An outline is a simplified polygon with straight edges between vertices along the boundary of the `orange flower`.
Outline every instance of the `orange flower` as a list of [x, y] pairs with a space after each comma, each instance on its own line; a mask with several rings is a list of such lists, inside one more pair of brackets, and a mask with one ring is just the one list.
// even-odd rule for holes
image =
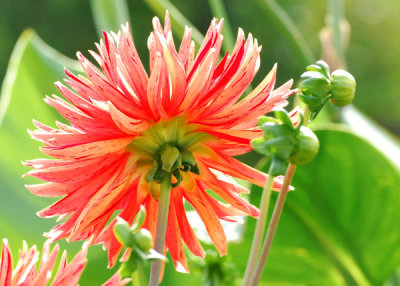
[[[150, 77], [142, 64], [131, 37], [128, 25], [122, 27], [122, 32], [111, 35], [104, 33], [104, 40], [97, 44], [98, 53], [90, 52], [101, 68], [101, 72], [79, 52], [78, 57], [87, 77], [77, 76], [66, 70], [68, 78], [66, 82], [74, 91], [57, 81], [57, 87], [69, 103], [54, 95], [46, 98], [46, 102], [55, 108], [70, 122], [70, 126], [58, 122], [56, 129], [34, 122], [38, 129], [30, 133], [32, 137], [43, 142], [42, 152], [57, 159], [38, 159], [25, 163], [35, 169], [26, 174], [48, 182], [44, 184], [27, 186], [30, 191], [39, 196], [65, 196], [53, 205], [39, 212], [40, 217], [60, 216], [67, 219], [46, 234], [52, 241], [67, 237], [69, 241], [87, 239], [93, 236], [95, 243], [103, 243], [109, 250], [109, 267], [113, 266], [122, 248], [113, 235], [114, 215], [119, 210], [119, 215], [131, 224], [141, 205], [147, 208], [147, 218], [144, 225], [154, 236], [156, 223], [160, 179], [167, 170], [173, 174], [167, 231], [166, 245], [177, 268], [188, 271], [182, 240], [195, 255], [204, 256], [204, 252], [188, 222], [185, 212], [185, 202], [191, 204], [203, 221], [210, 236], [221, 255], [226, 253], [226, 236], [219, 220], [237, 221], [235, 216], [247, 214], [257, 218], [258, 210], [241, 197], [241, 193], [248, 193], [247, 189], [237, 184], [231, 177], [239, 178], [261, 186], [267, 181], [265, 175], [233, 158], [251, 150], [250, 140], [262, 135], [261, 130], [256, 126], [258, 117], [286, 103], [285, 99], [292, 94], [291, 81], [274, 90], [276, 66], [266, 77], [245, 99], [239, 99], [259, 69], [259, 53], [261, 49], [250, 34], [247, 39], [240, 28], [233, 52], [218, 60], [222, 39], [222, 22], [214, 19], [197, 54], [191, 39], [191, 30], [187, 28], [178, 51], [176, 52], [167, 13], [163, 29], [157, 17], [153, 19], [154, 30], [148, 40], [150, 55]], [[167, 147], [175, 159], [167, 165], [162, 154]], [[212, 190], [221, 200], [215, 199], [205, 190]], [[277, 181], [275, 187], [281, 186]]]
[[[39, 253], [34, 245], [30, 250], [24, 240], [23, 249], [19, 255], [19, 259], [17, 265], [13, 271], [12, 264], [11, 254], [9, 249], [7, 240], [3, 238], [3, 244], [2, 255], [0, 263], [0, 285], [5, 286], [12, 286], [17, 285], [24, 286], [46, 286], [50, 279], [59, 250], [58, 244], [50, 251], [50, 245], [48, 241], [44, 244], [39, 269], [36, 269], [36, 265], [39, 260]], [[63, 253], [57, 273], [51, 283], [52, 286], [69, 286], [76, 285], [83, 271], [87, 261], [86, 257], [87, 249], [87, 245], [84, 245], [83, 249], [78, 253], [72, 261], [68, 265], [66, 252]], [[118, 272], [102, 286], [122, 286], [128, 283], [131, 279], [124, 279], [122, 282]]]

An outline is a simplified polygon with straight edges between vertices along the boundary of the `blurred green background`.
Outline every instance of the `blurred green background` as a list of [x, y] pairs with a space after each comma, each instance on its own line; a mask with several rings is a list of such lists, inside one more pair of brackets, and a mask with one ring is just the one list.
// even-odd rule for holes
[[[400, 266], [400, 227], [399, 158], [386, 152], [389, 160], [375, 147], [339, 126], [334, 126], [317, 131], [323, 147], [313, 163], [298, 170], [293, 183], [297, 192], [290, 193], [263, 283], [270, 285], [384, 285], [400, 285], [400, 276], [393, 275]], [[39, 143], [30, 139], [25, 128], [32, 128], [32, 117], [52, 126], [58, 115], [41, 101], [43, 95], [56, 92], [52, 82], [63, 79], [62, 65], [69, 63], [53, 54], [29, 31], [23, 35], [28, 42], [18, 66], [18, 73], [11, 89], [12, 97], [0, 129], [0, 237], [8, 237], [15, 257], [23, 239], [40, 245], [43, 241], [41, 234], [55, 225], [55, 219], [40, 219], [33, 214], [55, 200], [32, 196], [22, 185], [31, 181], [19, 177], [29, 169], [20, 165], [21, 161], [42, 156], [38, 150]], [[400, 1], [347, 0], [344, 14], [351, 27], [350, 41], [346, 53], [348, 69], [358, 79], [355, 106], [396, 135], [400, 135], [399, 65], [400, 19]], [[99, 38], [93, 19], [90, 1], [54, 0], [0, 0], [0, 79], [4, 78], [11, 53], [18, 38], [27, 27], [33, 28], [44, 42], [68, 57], [74, 58], [77, 50], [87, 55]], [[240, 26], [247, 33], [251, 32], [262, 46], [260, 70], [255, 80], [255, 84], [278, 62], [278, 85], [291, 78], [298, 79], [307, 63], [299, 59], [285, 36], [265, 9], [265, 0], [231, 0], [224, 2], [234, 35]], [[246, 225], [243, 243], [229, 245], [230, 257], [191, 263], [192, 276], [180, 275], [173, 270], [172, 263], [168, 263], [163, 285], [203, 285], [201, 269], [223, 276], [241, 277], [246, 262], [255, 221], [250, 219]], [[322, 54], [319, 33], [326, 23], [327, 1], [281, 0], [277, 1], [288, 14], [310, 47], [316, 59]], [[128, 0], [131, 28], [136, 46], [146, 67], [148, 57], [147, 38], [152, 29], [151, 20], [155, 13], [146, 2], [158, 2], [151, 0]], [[194, 1], [171, 1], [201, 33], [205, 33], [212, 18], [209, 2], [204, 0]], [[99, 285], [116, 270], [104, 270], [106, 263], [105, 253], [98, 247], [89, 251], [89, 262], [80, 285]], [[61, 242], [62, 246], [76, 252], [81, 244]], [[250, 200], [257, 205], [260, 195], [259, 189], [254, 189]], [[253, 165], [259, 157], [253, 154], [241, 158]], [[226, 286], [234, 282], [227, 279]], [[0, 105], [0, 121], [3, 111]], [[358, 133], [369, 133], [367, 129]], [[236, 264], [232, 270], [230, 262]]]
[[[400, 16], [399, 18], [400, 2], [396, 0], [347, 0], [346, 5], [346, 16], [351, 26], [351, 36], [347, 53], [348, 69], [357, 77], [357, 93], [355, 105], [394, 133], [400, 136], [400, 86], [398, 82], [400, 78], [400, 70], [397, 65], [400, 61]], [[17, 39], [24, 29], [32, 26], [44, 41], [65, 55], [74, 58], [77, 50], [85, 53], [89, 49], [94, 49], [94, 44], [98, 39], [93, 20], [89, 1], [59, 0], [2, 0], [0, 12], [0, 80], [4, 77], [11, 51]], [[261, 0], [230, 0], [224, 2], [235, 34], [238, 27], [242, 27], [246, 33], [251, 32], [263, 46], [261, 70], [256, 82], [275, 62], [279, 62], [278, 79], [281, 83], [289, 78], [298, 78], [304, 68], [295, 57], [286, 40], [266, 14]], [[320, 57], [321, 49], [318, 34], [325, 24], [326, 2], [313, 0], [280, 0], [279, 3], [291, 17], [311, 48], [315, 57]], [[132, 0], [128, 2], [135, 42], [143, 59], [147, 59], [146, 41], [151, 29], [151, 21], [154, 13], [143, 0]], [[173, 0], [173, 4], [203, 33], [206, 31], [212, 16], [207, 0], [188, 1], [184, 0]]]

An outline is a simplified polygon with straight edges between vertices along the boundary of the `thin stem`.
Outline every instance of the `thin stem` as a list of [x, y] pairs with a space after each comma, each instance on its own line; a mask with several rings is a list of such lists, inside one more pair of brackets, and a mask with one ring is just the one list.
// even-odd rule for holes
[[211, 10], [214, 16], [220, 19], [224, 17], [224, 24], [223, 28], [224, 40], [222, 44], [224, 51], [226, 52], [232, 49], [233, 48], [235, 43], [234, 38], [233, 32], [224, 4], [222, 0], [208, 0]]
[[309, 108], [308, 107], [307, 105], [304, 110], [304, 117], [303, 126], [307, 126], [309, 122], [311, 113]]
[[302, 66], [306, 66], [315, 61], [315, 59], [312, 53], [310, 48], [306, 42], [295, 24], [288, 15], [280, 6], [275, 0], [257, 0], [261, 3], [264, 10], [268, 15], [275, 23], [277, 27], [287, 39], [297, 55], [297, 56], [300, 61]]
[[271, 246], [277, 227], [284, 204], [288, 190], [294, 174], [296, 167], [296, 165], [290, 163], [286, 172], [285, 177], [282, 188], [279, 194], [273, 213], [264, 243], [260, 256], [259, 262], [256, 268], [255, 273], [251, 281], [250, 286], [254, 286], [258, 285], [266, 262], [268, 257]]
[[344, 0], [328, 0], [328, 18], [329, 24], [332, 28], [333, 34], [333, 40], [336, 56], [338, 62], [338, 66], [344, 64], [345, 61], [344, 56], [343, 44], [342, 31], [341, 27], [344, 15], [343, 16], [344, 4]]
[[260, 205], [260, 213], [259, 218], [257, 222], [252, 243], [250, 254], [246, 268], [245, 274], [244, 276], [242, 285], [244, 286], [248, 285], [251, 278], [254, 274], [254, 270], [255, 270], [258, 258], [260, 247], [261, 249], [262, 239], [264, 234], [267, 217], [271, 193], [271, 189], [273, 184], [274, 178], [271, 174], [272, 168], [272, 163], [268, 173], [268, 177], [263, 191], [261, 200]]
[[142, 265], [139, 263], [138, 262], [138, 266], [135, 272], [133, 272], [131, 276], [132, 280], [132, 285], [139, 286], [144, 286], [148, 285], [147, 281], [146, 280], [146, 276], [145, 278], [144, 272], [143, 265]]
[[[166, 234], [168, 218], [169, 207], [171, 188], [171, 176], [167, 175], [162, 179], [160, 195], [158, 206], [158, 212], [156, 232], [155, 239], [154, 250], [157, 252], [162, 254], [164, 251], [165, 238]], [[160, 277], [162, 261], [158, 259], [153, 261], [151, 269], [150, 280], [149, 286], [154, 286], [158, 285]]]

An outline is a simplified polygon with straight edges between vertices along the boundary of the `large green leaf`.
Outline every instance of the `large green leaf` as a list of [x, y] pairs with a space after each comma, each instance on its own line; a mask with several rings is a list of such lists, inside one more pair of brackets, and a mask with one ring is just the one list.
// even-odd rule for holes
[[[12, 242], [15, 238], [19, 242], [23, 233], [25, 239], [37, 243], [41, 236], [41, 232], [48, 228], [50, 221], [37, 219], [34, 213], [50, 201], [32, 196], [23, 186], [30, 180], [22, 180], [21, 175], [28, 170], [22, 165], [21, 161], [41, 156], [38, 148], [39, 143], [30, 139], [26, 130], [33, 128], [32, 119], [36, 119], [49, 124], [58, 119], [56, 112], [43, 102], [43, 97], [56, 91], [53, 82], [63, 77], [63, 64], [75, 67], [76, 63], [61, 56], [47, 46], [36, 36], [32, 30], [27, 30], [22, 35], [17, 43], [11, 58], [7, 73], [2, 86], [0, 109], [0, 148], [1, 152], [0, 161], [1, 196], [0, 205], [0, 219], [2, 223], [0, 234], [3, 237], [7, 236]], [[13, 232], [17, 236], [10, 236]]]
[[[321, 144], [320, 152], [314, 161], [308, 165], [298, 167], [292, 184], [297, 189], [289, 193], [262, 281], [271, 285], [381, 285], [392, 276], [400, 265], [400, 175], [395, 166], [371, 145], [366, 141], [351, 133], [338, 130], [321, 130], [316, 132]], [[231, 250], [234, 257], [246, 257], [249, 250], [244, 243], [240, 247], [232, 245]], [[254, 229], [254, 220], [250, 220], [246, 232], [246, 240], [251, 241]], [[259, 203], [260, 189], [254, 189], [252, 193], [258, 197], [253, 203]], [[237, 260], [238, 266], [243, 267], [247, 259]]]
[[[0, 115], [0, 238], [8, 238], [15, 262], [18, 256], [18, 249], [22, 247], [22, 240], [26, 240], [29, 246], [36, 243], [40, 249], [45, 239], [42, 234], [55, 225], [55, 220], [38, 218], [35, 213], [55, 200], [36, 197], [24, 188], [24, 184], [33, 183], [32, 179], [22, 179], [21, 175], [30, 170], [20, 163], [25, 160], [43, 157], [38, 148], [40, 143], [32, 140], [26, 130], [33, 129], [32, 118], [54, 127], [55, 120], [62, 120], [56, 111], [43, 102], [43, 96], [57, 92], [53, 82], [64, 79], [64, 65], [75, 71], [79, 70], [79, 63], [63, 56], [48, 46], [31, 30], [27, 30], [20, 37], [13, 52], [1, 92]], [[89, 261], [81, 281], [81, 285], [101, 285], [116, 269], [106, 270], [107, 263], [106, 254], [100, 247], [90, 248], [89, 255]], [[77, 243], [68, 244], [64, 241], [60, 242], [62, 248], [68, 248], [69, 258], [80, 248], [81, 244]]]

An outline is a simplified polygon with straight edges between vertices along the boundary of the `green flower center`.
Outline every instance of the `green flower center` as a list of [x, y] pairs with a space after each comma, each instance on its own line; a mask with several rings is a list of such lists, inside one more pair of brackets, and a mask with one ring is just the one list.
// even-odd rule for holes
[[195, 124], [187, 124], [185, 117], [177, 117], [170, 120], [163, 120], [158, 122], [133, 140], [126, 148], [129, 152], [139, 155], [139, 159], [137, 165], [148, 165], [152, 167], [147, 171], [145, 179], [148, 183], [153, 182], [160, 184], [165, 176], [174, 176], [176, 180], [172, 183], [172, 187], [177, 187], [183, 179], [181, 172], [190, 172], [199, 175], [200, 171], [192, 151], [200, 144], [216, 139], [212, 135], [199, 130], [199, 126]]

